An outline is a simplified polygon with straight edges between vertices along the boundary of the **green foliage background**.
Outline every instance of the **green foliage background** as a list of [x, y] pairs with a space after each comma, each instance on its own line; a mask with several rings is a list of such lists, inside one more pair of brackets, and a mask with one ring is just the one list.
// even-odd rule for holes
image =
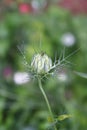
[[[65, 72], [68, 76], [68, 80], [65, 82], [60, 82], [60, 80], [56, 80], [57, 75], [53, 78], [51, 78], [43, 83], [44, 84], [44, 88], [49, 99], [52, 109], [54, 113], [55, 117], [57, 117], [62, 114], [72, 114], [72, 118], [57, 123], [60, 130], [86, 130], [87, 128], [87, 80], [80, 77], [76, 75], [73, 71], [74, 70], [82, 72], [87, 73], [87, 35], [86, 37], [87, 31], [87, 17], [79, 15], [77, 16], [72, 16], [69, 12], [58, 7], [49, 7], [46, 13], [34, 14], [22, 14], [16, 11], [12, 12], [7, 12], [4, 16], [0, 22], [0, 130], [46, 130], [48, 126], [48, 121], [47, 119], [48, 115], [48, 111], [43, 98], [38, 87], [37, 81], [31, 81], [28, 83], [23, 85], [19, 85], [15, 84], [13, 80], [13, 76], [15, 72], [22, 72], [24, 71], [29, 72], [26, 68], [23, 63], [23, 58], [17, 48], [17, 44], [18, 46], [24, 45], [25, 49], [25, 53], [28, 61], [30, 63], [32, 57], [35, 52], [44, 51], [54, 60], [56, 52], [59, 58], [61, 51], [64, 52], [64, 47], [61, 42], [61, 38], [64, 33], [71, 32], [75, 36], [76, 42], [71, 48], [65, 47], [66, 56], [73, 52], [79, 48], [80, 48], [78, 52], [71, 56], [68, 60], [72, 63], [77, 64], [69, 67], [71, 68], [64, 67]], [[12, 72], [10, 75], [4, 75], [4, 69], [11, 66]], [[40, 46], [40, 39], [41, 41], [41, 49]]]

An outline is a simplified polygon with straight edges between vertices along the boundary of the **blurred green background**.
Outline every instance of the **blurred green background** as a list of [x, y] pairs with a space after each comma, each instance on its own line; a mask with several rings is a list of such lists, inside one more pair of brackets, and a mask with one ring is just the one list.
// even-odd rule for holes
[[[68, 56], [72, 53], [74, 54], [68, 58], [64, 65], [60, 66], [58, 71], [56, 72], [55, 76], [43, 82], [44, 87], [54, 113], [55, 118], [62, 114], [72, 114], [72, 118], [57, 123], [59, 130], [87, 130], [87, 79], [80, 77], [73, 72], [76, 71], [87, 73], [87, 14], [82, 13], [79, 11], [75, 16], [75, 9], [72, 13], [68, 10], [58, 5], [58, 1], [54, 0], [54, 2], [50, 0], [35, 0], [25, 1], [1, 0], [0, 3], [0, 130], [42, 130], [53, 129], [48, 127], [48, 121], [47, 119], [48, 115], [48, 111], [42, 95], [39, 89], [38, 84], [36, 80], [31, 80], [28, 74], [28, 71], [24, 63], [23, 57], [18, 49], [18, 45], [22, 52], [24, 52], [28, 63], [30, 63], [33, 54], [42, 51], [46, 52], [50, 56], [54, 63], [56, 54], [58, 60], [63, 52], [64, 53], [64, 57]], [[74, 53], [77, 49], [78, 51]], [[67, 3], [67, 0], [64, 2]]]

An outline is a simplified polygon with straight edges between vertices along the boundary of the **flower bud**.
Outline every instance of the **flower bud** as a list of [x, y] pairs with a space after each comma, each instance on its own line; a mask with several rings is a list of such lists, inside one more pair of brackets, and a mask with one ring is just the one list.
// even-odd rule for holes
[[52, 62], [51, 58], [50, 58], [45, 54], [37, 54], [35, 55], [34, 56], [32, 60], [31, 65], [31, 66], [33, 69], [35, 71], [39, 74], [43, 74], [49, 72], [52, 66]]

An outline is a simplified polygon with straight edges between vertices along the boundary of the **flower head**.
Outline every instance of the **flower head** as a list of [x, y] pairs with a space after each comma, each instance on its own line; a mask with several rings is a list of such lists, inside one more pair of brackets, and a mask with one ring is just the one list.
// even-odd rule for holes
[[[56, 55], [55, 54], [55, 59], [53, 63], [52, 60], [47, 54], [42, 52], [34, 54], [33, 59], [32, 57], [31, 63], [27, 62], [27, 59], [25, 53], [23, 52], [22, 51], [19, 47], [18, 45], [18, 48], [21, 53], [23, 57], [24, 63], [25, 66], [28, 71], [29, 75], [30, 73], [30, 78], [36, 78], [40, 77], [41, 79], [48, 78], [48, 76], [55, 76], [57, 71], [59, 74], [59, 70], [63, 68], [65, 66], [66, 68], [66, 65], [70, 63], [67, 59], [76, 53], [79, 49], [76, 50], [69, 55], [65, 57], [65, 49], [62, 53], [58, 59]], [[62, 74], [63, 78], [65, 78], [64, 75], [63, 76]]]
[[35, 71], [39, 74], [44, 74], [50, 71], [50, 70], [52, 66], [52, 61], [50, 57], [47, 57], [49, 56], [44, 53], [41, 54], [37, 53], [39, 54], [35, 54], [32, 60], [31, 65], [31, 66], [33, 69]]

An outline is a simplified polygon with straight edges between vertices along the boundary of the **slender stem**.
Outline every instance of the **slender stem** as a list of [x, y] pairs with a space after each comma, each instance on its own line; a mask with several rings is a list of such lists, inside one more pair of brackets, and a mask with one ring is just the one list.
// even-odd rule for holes
[[[38, 79], [39, 87], [43, 95], [47, 105], [49, 112], [50, 115], [53, 123], [54, 120], [53, 114], [48, 100], [48, 99], [44, 90], [42, 86], [41, 80], [40, 76]], [[54, 124], [54, 130], [57, 130], [56, 126]]]

